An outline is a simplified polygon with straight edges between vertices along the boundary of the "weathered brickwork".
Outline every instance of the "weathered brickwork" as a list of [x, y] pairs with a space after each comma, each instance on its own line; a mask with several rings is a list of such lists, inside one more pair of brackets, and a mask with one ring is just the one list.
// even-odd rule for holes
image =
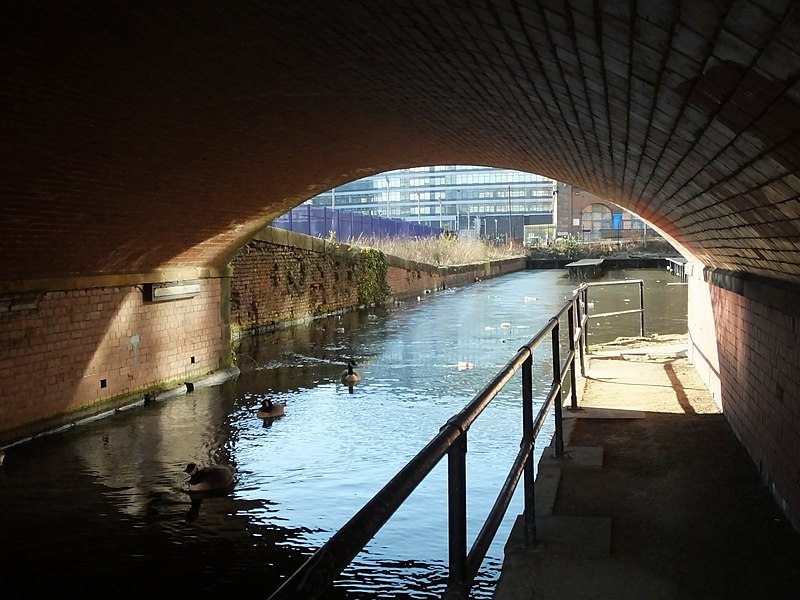
[[713, 272], [703, 277], [702, 269], [695, 269], [690, 280], [690, 331], [692, 335], [692, 359], [724, 412], [732, 428], [747, 450], [776, 499], [795, 527], [800, 530], [800, 466], [797, 459], [800, 454], [800, 360], [796, 341], [800, 324], [799, 291], [790, 287], [739, 276]]
[[[278, 229], [267, 227], [237, 253], [232, 261], [233, 275], [231, 286], [231, 325], [235, 336], [255, 332], [357, 308], [362, 303], [358, 291], [362, 270], [358, 265], [357, 254], [338, 244]], [[436, 267], [387, 256], [386, 280], [390, 289], [386, 302], [419, 295], [449, 287], [464, 285], [479, 279], [489, 278], [527, 268], [525, 258], [458, 267]]]
[[[33, 4], [10, 13], [0, 43], [0, 60], [6, 80], [0, 104], [6, 144], [0, 146], [0, 162], [5, 168], [0, 206], [0, 283], [28, 278], [220, 265], [273, 217], [337, 185], [394, 168], [443, 164], [485, 164], [531, 171], [571, 184], [641, 215], [707, 266], [800, 282], [800, 181], [799, 4], [790, 0], [696, 0], [685, 2], [479, 0], [449, 3], [412, 0], [387, 7], [381, 2], [305, 3], [230, 1], [222, 5], [201, 2], [160, 6], [158, 16], [124, 5], [93, 5], [46, 15]], [[364, 23], [383, 33], [362, 44], [342, 41], [364, 39]], [[157, 27], [158, 22], [180, 23], [180, 27]]]
[[[335, 245], [304, 236], [274, 232], [262, 232], [261, 239], [254, 239], [239, 251], [231, 263], [234, 271], [231, 287], [231, 323], [234, 334], [258, 331], [351, 309], [359, 305], [358, 288], [358, 270], [353, 263], [347, 250], [334, 250]], [[288, 238], [303, 245], [290, 245]]]
[[145, 301], [141, 286], [112, 287], [43, 293], [37, 308], [2, 313], [0, 317], [0, 408], [3, 417], [0, 423], [0, 442], [12, 434], [16, 438], [41, 431], [51, 425], [60, 425], [74, 417], [108, 409], [118, 398], [130, 403], [131, 397], [170, 383], [189, 381], [228, 365], [230, 348], [221, 305], [221, 281], [217, 279], [202, 280], [201, 292], [193, 298], [154, 303]]
[[[361, 303], [358, 290], [363, 271], [359, 264], [359, 252], [326, 241], [267, 227], [239, 251], [223, 276], [200, 278], [200, 292], [191, 298], [157, 302], [148, 301], [145, 289], [148, 278], [139, 283], [38, 292], [30, 291], [5, 297], [0, 316], [0, 446], [144, 398], [145, 394], [158, 392], [202, 378], [230, 365], [231, 334], [257, 331], [357, 308]], [[391, 297], [400, 298], [525, 269], [525, 259], [493, 262], [471, 267], [436, 268], [391, 258], [387, 274], [391, 288]]]
[[393, 297], [400, 299], [415, 296], [450, 287], [462, 286], [481, 279], [487, 279], [526, 268], [526, 258], [487, 262], [479, 265], [471, 265], [456, 267], [437, 267], [389, 257], [387, 278]]

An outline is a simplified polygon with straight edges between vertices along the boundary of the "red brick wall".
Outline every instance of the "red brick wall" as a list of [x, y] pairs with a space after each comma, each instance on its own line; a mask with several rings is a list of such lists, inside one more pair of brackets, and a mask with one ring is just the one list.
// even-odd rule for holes
[[800, 327], [800, 307], [797, 302], [798, 291], [779, 283], [693, 268], [690, 279], [689, 325], [692, 359], [724, 413], [733, 430], [747, 450], [778, 503], [796, 528], [800, 530], [800, 468], [797, 462], [800, 451], [800, 360], [797, 336]]
[[477, 279], [487, 279], [501, 275], [526, 269], [527, 260], [523, 258], [489, 262], [477, 265], [470, 265], [455, 267], [436, 267], [387, 256], [388, 267], [387, 278], [393, 297], [400, 298], [415, 296], [440, 289], [465, 285], [473, 282]]
[[231, 326], [234, 338], [241, 333], [254, 332], [358, 307], [358, 275], [352, 261], [345, 260], [346, 250], [335, 250], [335, 245], [320, 239], [273, 228], [266, 228], [240, 250], [231, 262], [234, 276], [231, 282]]
[[[67, 281], [49, 285], [52, 291], [20, 294], [29, 306], [14, 304], [4, 295], [0, 304], [0, 446], [142, 399], [145, 394], [192, 382], [230, 364], [230, 330], [250, 330], [350, 310], [359, 306], [356, 261], [343, 249], [332, 251], [324, 240], [268, 228], [236, 254], [231, 264], [234, 276], [204, 275], [200, 292], [193, 298], [154, 303], [144, 300], [143, 284], [160, 276], [129, 276]], [[478, 267], [436, 268], [390, 259], [389, 276], [393, 295], [399, 297], [466, 283], [526, 268], [524, 259], [487, 263]]]
[[[231, 285], [231, 324], [234, 337], [246, 333], [273, 328], [280, 325], [353, 309], [359, 306], [358, 289], [359, 270], [354, 266], [353, 259], [342, 259], [348, 253], [339, 245], [315, 238], [275, 228], [267, 227], [237, 253], [231, 263], [234, 273]], [[477, 278], [482, 279], [526, 269], [526, 259], [522, 258], [460, 267], [437, 267], [387, 256], [387, 280], [392, 298], [410, 297], [441, 289], [471, 283]]]
[[8, 442], [63, 424], [78, 415], [86, 415], [113, 407], [115, 399], [125, 397], [129, 403], [132, 396], [171, 382], [175, 384], [200, 377], [229, 364], [230, 346], [221, 303], [228, 289], [221, 279], [204, 279], [195, 298], [154, 303], [144, 301], [141, 285], [45, 292], [36, 309], [0, 312], [0, 410], [3, 416], [0, 426], [0, 441]]

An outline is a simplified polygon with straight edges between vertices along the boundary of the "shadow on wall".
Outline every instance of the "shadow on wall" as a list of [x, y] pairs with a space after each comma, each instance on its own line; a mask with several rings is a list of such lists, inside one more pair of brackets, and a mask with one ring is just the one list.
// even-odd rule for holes
[[[777, 457], [800, 457], [800, 414], [796, 409], [797, 403], [795, 379], [796, 365], [786, 361], [782, 368], [776, 368], [774, 348], [790, 348], [796, 346], [795, 332], [774, 316], [797, 303], [794, 291], [771, 285], [766, 281], [756, 284], [752, 277], [748, 278], [749, 285], [744, 285], [741, 276], [711, 273], [708, 284], [694, 277], [689, 280], [693, 290], [693, 304], [702, 302], [703, 297], [709, 298], [710, 319], [702, 308], [690, 307], [690, 329], [693, 343], [692, 360], [723, 411], [729, 424], [750, 456], [776, 501], [795, 529], [800, 531], [800, 483]], [[736, 373], [735, 377], [719, 377], [726, 373]]]
[[[206, 375], [230, 364], [229, 341], [220, 318], [221, 283], [219, 279], [203, 279], [194, 297], [154, 302], [147, 299], [140, 284], [43, 293], [39, 304], [27, 310], [7, 314], [0, 321], [0, 338], [6, 339], [0, 370], [0, 411], [4, 416], [0, 425], [0, 441], [7, 444], [138, 399], [143, 401], [145, 393], [170, 382], [176, 384]], [[24, 398], [35, 398], [36, 402], [24, 402]]]

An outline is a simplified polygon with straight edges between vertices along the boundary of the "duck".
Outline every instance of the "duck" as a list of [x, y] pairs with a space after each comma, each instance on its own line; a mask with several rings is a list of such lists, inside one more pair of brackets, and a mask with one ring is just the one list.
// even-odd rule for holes
[[185, 468], [184, 472], [189, 474], [188, 485], [189, 492], [207, 492], [225, 490], [233, 485], [235, 476], [235, 472], [232, 467], [225, 465], [217, 464], [200, 467], [194, 463], [189, 463]]
[[285, 404], [273, 402], [268, 398], [263, 398], [261, 406], [258, 410], [257, 417], [264, 419], [270, 419], [279, 417], [285, 415]]
[[358, 366], [354, 359], [350, 359], [347, 364], [348, 368], [347, 371], [343, 372], [341, 376], [341, 382], [349, 386], [352, 386], [360, 382], [361, 379], [360, 374], [354, 371], [353, 367]]

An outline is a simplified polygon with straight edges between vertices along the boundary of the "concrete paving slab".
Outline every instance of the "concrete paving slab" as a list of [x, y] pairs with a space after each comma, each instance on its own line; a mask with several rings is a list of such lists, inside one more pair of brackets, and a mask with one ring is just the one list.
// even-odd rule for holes
[[545, 469], [556, 467], [560, 469], [583, 468], [602, 468], [603, 460], [603, 451], [602, 447], [579, 447], [570, 445], [565, 448], [564, 457], [558, 457], [554, 446], [550, 446], [543, 451], [539, 464], [539, 469]]
[[539, 553], [543, 550], [573, 556], [606, 556], [610, 554], [611, 544], [611, 519], [603, 517], [588, 517], [545, 515], [536, 515], [536, 548], [529, 548], [525, 546], [523, 533], [524, 525], [522, 516], [517, 517], [506, 545], [506, 552], [530, 552]]
[[535, 479], [535, 511], [537, 515], [548, 515], [552, 514], [556, 499], [559, 483], [561, 476], [561, 469], [555, 462], [543, 470], [540, 465], [540, 468]]
[[565, 412], [564, 417], [566, 419], [570, 418], [581, 419], [641, 419], [645, 417], [645, 412], [641, 410], [631, 410], [616, 408], [589, 407], [576, 411]]

